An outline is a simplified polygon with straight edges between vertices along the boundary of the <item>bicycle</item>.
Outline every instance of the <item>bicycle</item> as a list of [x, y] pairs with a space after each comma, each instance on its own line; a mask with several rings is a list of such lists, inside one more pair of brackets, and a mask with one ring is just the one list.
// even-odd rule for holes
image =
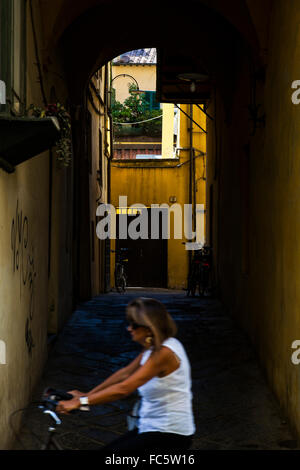
[[122, 293], [124, 293], [126, 289], [127, 285], [127, 277], [125, 269], [125, 263], [128, 262], [128, 258], [126, 256], [128, 249], [129, 248], [122, 248], [119, 250], [112, 250], [110, 251], [116, 253], [116, 260], [114, 278], [115, 276], [115, 285], [117, 292]]
[[190, 296], [195, 297], [197, 286], [198, 284], [199, 286], [200, 274], [200, 269], [201, 257], [200, 250], [194, 253], [192, 259], [190, 271], [188, 276], [187, 289], [187, 296]]
[[[56, 438], [55, 434], [58, 426], [59, 426], [63, 423], [55, 411], [59, 401], [64, 400], [70, 400], [74, 398], [72, 395], [64, 391], [51, 388], [46, 388], [42, 394], [41, 401], [33, 403], [38, 405], [38, 409], [42, 411], [43, 414], [48, 416], [51, 418], [51, 422], [47, 430], [47, 434], [46, 438], [44, 442], [42, 441], [41, 436], [37, 436], [31, 429], [30, 433], [41, 442], [40, 450], [64, 450], [64, 449]], [[17, 439], [22, 445], [24, 449], [24, 445], [13, 428], [11, 421], [12, 416], [18, 412], [26, 410], [28, 408], [24, 408], [15, 411], [10, 417], [10, 424], [11, 428], [15, 435]], [[79, 410], [89, 411], [89, 407], [81, 406]], [[78, 412], [78, 410], [74, 410], [69, 413], [73, 414]]]
[[205, 294], [208, 294], [209, 286], [210, 288], [211, 266], [211, 249], [209, 246], [205, 245], [202, 247], [201, 254], [200, 274], [199, 285], [199, 294], [202, 298]]
[[46, 441], [41, 447], [41, 450], [52, 450], [50, 449], [59, 450], [63, 450], [63, 448], [57, 440], [55, 436], [57, 426], [61, 425], [62, 421], [57, 415], [55, 411], [59, 401], [64, 400], [70, 400], [74, 398], [73, 395], [63, 391], [50, 388], [47, 388], [44, 392], [42, 398], [42, 404], [38, 406], [44, 412], [42, 413], [48, 415], [53, 419], [53, 424], [48, 427], [48, 433]]
[[195, 297], [197, 288], [198, 286], [199, 296], [203, 297], [208, 291], [210, 283], [211, 261], [211, 250], [209, 246], [204, 246], [200, 249], [195, 251], [194, 252], [188, 277], [187, 286], [187, 296]]

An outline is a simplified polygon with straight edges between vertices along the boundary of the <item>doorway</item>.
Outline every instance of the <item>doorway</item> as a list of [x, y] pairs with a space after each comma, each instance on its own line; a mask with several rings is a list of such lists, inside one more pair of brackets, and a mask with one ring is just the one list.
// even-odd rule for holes
[[[116, 238], [116, 250], [119, 251], [125, 248], [128, 254], [126, 264], [127, 283], [129, 287], [154, 287], [167, 288], [167, 239], [162, 238], [162, 213], [159, 214], [159, 237], [156, 239], [151, 238], [151, 222], [155, 219], [151, 218], [151, 209], [142, 209], [147, 211], [147, 218], [148, 222], [147, 233], [148, 239], [138, 238], [135, 240], [129, 237], [125, 239]], [[117, 233], [118, 235], [122, 217], [126, 217], [123, 224], [127, 224], [127, 233], [130, 225], [140, 214], [122, 214], [118, 214], [117, 219]]]

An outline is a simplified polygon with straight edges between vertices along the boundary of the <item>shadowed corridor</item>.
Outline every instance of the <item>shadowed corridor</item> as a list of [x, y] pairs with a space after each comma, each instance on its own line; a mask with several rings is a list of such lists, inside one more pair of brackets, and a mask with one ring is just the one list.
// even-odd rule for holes
[[[296, 441], [289, 429], [285, 417], [281, 415], [278, 405], [267, 385], [246, 337], [226, 315], [218, 301], [209, 299], [187, 298], [183, 292], [160, 289], [152, 290], [130, 290], [123, 295], [112, 293], [94, 298], [90, 301], [79, 305], [53, 347], [41, 381], [32, 400], [38, 400], [44, 388], [50, 386], [65, 390], [78, 389], [86, 392], [100, 382], [117, 369], [125, 365], [135, 357], [139, 349], [131, 340], [126, 330], [125, 307], [129, 300], [138, 296], [156, 297], [165, 304], [178, 326], [178, 337], [183, 343], [191, 361], [193, 384], [193, 404], [197, 429], [192, 449], [261, 449], [270, 450], [296, 448]], [[92, 407], [91, 412], [79, 412], [61, 418], [63, 422], [58, 431], [58, 439], [65, 449], [98, 449], [126, 431], [126, 412], [131, 409], [136, 397], [132, 395], [124, 400]], [[46, 434], [48, 421], [35, 404], [31, 405], [25, 415], [26, 421], [15, 448], [38, 449]]]

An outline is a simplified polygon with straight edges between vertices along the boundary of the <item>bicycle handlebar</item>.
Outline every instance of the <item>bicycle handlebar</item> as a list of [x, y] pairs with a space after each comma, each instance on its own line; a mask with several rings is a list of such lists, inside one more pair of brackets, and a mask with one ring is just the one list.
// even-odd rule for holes
[[48, 401], [48, 400], [57, 402], [63, 400], [69, 400], [73, 399], [73, 395], [62, 390], [56, 389], [49, 387], [45, 389], [42, 396], [42, 400], [44, 401], [44, 400]]
[[39, 408], [42, 409], [44, 414], [50, 415], [53, 420], [54, 420], [56, 425], [61, 425], [61, 420], [57, 415], [55, 411], [59, 401], [64, 400], [69, 400], [73, 399], [73, 395], [70, 394], [64, 391], [48, 387], [44, 391], [42, 395], [42, 402]]
[[[61, 420], [57, 415], [55, 411], [58, 404], [61, 400], [65, 401], [73, 399], [73, 395], [64, 391], [48, 387], [44, 391], [42, 395], [42, 403], [39, 407], [44, 410], [43, 413], [51, 416], [57, 425], [61, 424]], [[82, 406], [78, 409], [84, 411], [89, 411], [89, 407]], [[79, 410], [73, 410], [69, 413], [75, 413]]]
[[43, 411], [44, 414], [48, 414], [52, 417], [56, 424], [56, 425], [60, 425], [61, 424], [61, 420], [60, 419], [55, 412], [48, 409], [47, 409]]

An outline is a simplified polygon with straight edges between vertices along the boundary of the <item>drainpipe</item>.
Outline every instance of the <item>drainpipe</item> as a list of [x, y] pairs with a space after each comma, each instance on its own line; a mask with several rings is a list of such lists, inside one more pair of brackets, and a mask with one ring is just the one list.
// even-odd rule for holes
[[[188, 129], [189, 129], [190, 135], [189, 133], [190, 141], [190, 151], [189, 172], [189, 204], [192, 205], [192, 230], [194, 230], [194, 219], [193, 188], [193, 178], [194, 180], [193, 173], [194, 161], [193, 154], [194, 156], [193, 143], [193, 127], [192, 129], [193, 123], [192, 121], [193, 117], [193, 106], [194, 105], [190, 104], [190, 119], [188, 122], [190, 126]], [[193, 251], [189, 250], [189, 272], [191, 272], [192, 256], [192, 252]]]
[[[108, 107], [109, 103], [108, 96], [109, 91], [108, 78], [108, 66], [106, 63], [105, 67], [105, 71], [104, 88], [105, 92], [104, 96], [105, 106], [104, 114], [105, 122], [105, 148], [104, 150], [107, 161], [107, 203], [110, 203], [111, 197], [111, 179], [110, 175], [111, 171], [110, 166], [110, 158], [108, 158], [107, 151], [107, 118], [108, 118], [110, 122], [110, 127], [111, 125], [111, 118]], [[111, 146], [112, 142], [111, 133], [111, 127], [110, 130], [110, 151], [112, 151]]]
[[111, 163], [113, 156], [113, 122], [111, 113], [109, 112], [108, 114], [110, 126], [110, 155], [108, 159], [108, 198], [107, 196], [108, 201], [106, 202], [110, 203], [111, 201]]
[[[191, 121], [191, 153], [193, 166], [192, 169], [192, 180], [193, 184], [192, 188], [193, 192], [193, 211], [192, 209], [193, 217], [193, 230], [195, 233], [196, 229], [196, 167], [195, 150], [193, 146], [193, 124]], [[193, 117], [193, 104], [191, 104], [191, 117]]]
[[[108, 64], [105, 65], [105, 85], [104, 83], [105, 94], [105, 143], [107, 143], [107, 118], [109, 119], [110, 137], [110, 153], [109, 158], [106, 153], [107, 165], [107, 203], [110, 204], [111, 200], [111, 163], [113, 156], [113, 121], [110, 108], [111, 100], [107, 98], [112, 95], [108, 93], [111, 91], [111, 83], [109, 80], [109, 78], [111, 82], [112, 73], [112, 66], [110, 62], [110, 75], [109, 73]], [[108, 264], [105, 268], [105, 291], [107, 292], [111, 289], [110, 268], [110, 240], [108, 239], [105, 244], [106, 258]], [[107, 153], [107, 145], [105, 150]]]
[[[109, 184], [109, 204], [111, 201], [111, 193], [110, 195], [111, 187], [111, 162], [113, 158], [113, 148], [114, 144], [113, 133], [113, 119], [110, 106], [111, 106], [111, 93], [110, 94], [110, 101], [108, 111], [110, 126], [110, 156], [108, 164], [109, 164], [109, 179], [110, 177]], [[110, 61], [110, 80], [112, 80], [112, 64]], [[109, 91], [111, 92], [111, 82], [109, 86]], [[108, 92], [107, 95], [108, 97]]]

